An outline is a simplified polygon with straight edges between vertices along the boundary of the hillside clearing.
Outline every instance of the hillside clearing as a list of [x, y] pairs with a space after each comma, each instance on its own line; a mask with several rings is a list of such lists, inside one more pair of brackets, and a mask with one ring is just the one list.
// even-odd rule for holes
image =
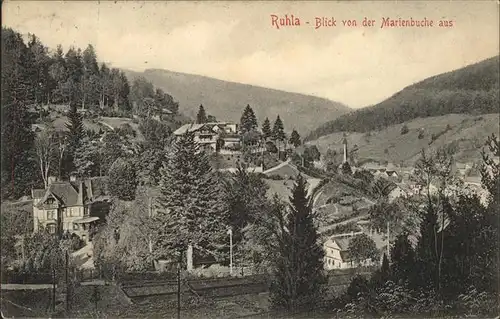
[[[487, 137], [493, 133], [498, 134], [499, 113], [476, 116], [461, 114], [451, 114], [442, 116], [416, 119], [405, 123], [391, 126], [379, 131], [374, 131], [367, 133], [347, 133], [348, 142], [350, 147], [358, 145], [358, 160], [372, 160], [382, 162], [390, 162], [396, 164], [410, 165], [419, 159], [421, 149], [429, 149], [434, 150], [440, 147], [448, 147], [456, 149], [455, 160], [475, 162], [481, 160], [480, 150]], [[340, 157], [343, 148], [342, 141], [343, 132], [337, 132], [320, 138], [314, 141], [309, 142], [310, 145], [316, 145], [322, 154], [326, 153], [328, 149], [336, 150]], [[408, 127], [409, 132], [403, 135], [400, 130], [404, 124]], [[423, 130], [425, 136], [421, 139], [418, 138], [419, 130]], [[438, 137], [432, 142], [433, 134]], [[448, 125], [450, 129], [446, 131]]]

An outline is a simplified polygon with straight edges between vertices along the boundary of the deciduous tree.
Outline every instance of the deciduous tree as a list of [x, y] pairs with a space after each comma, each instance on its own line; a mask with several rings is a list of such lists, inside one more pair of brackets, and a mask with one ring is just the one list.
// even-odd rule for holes
[[57, 146], [55, 142], [55, 138], [54, 133], [48, 130], [45, 130], [35, 138], [35, 148], [37, 156], [40, 171], [41, 175], [45, 188], [48, 188], [49, 176], [54, 170], [53, 165], [55, 161], [56, 151]]
[[349, 255], [352, 261], [356, 263], [360, 263], [366, 260], [377, 261], [379, 257], [379, 251], [377, 250], [375, 242], [367, 235], [363, 233], [354, 237], [349, 243], [348, 249], [349, 251]]
[[111, 166], [109, 172], [109, 183], [108, 187], [111, 195], [119, 199], [129, 201], [134, 199], [136, 191], [137, 185], [137, 181], [136, 170], [132, 162], [126, 160], [122, 158], [118, 158]]

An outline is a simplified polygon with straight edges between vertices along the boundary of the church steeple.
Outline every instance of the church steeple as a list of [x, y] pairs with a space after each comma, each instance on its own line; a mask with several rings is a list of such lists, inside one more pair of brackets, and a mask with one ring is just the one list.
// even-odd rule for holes
[[343, 159], [343, 163], [346, 163], [347, 161], [347, 140], [346, 135], [344, 132], [342, 142], [344, 150]]

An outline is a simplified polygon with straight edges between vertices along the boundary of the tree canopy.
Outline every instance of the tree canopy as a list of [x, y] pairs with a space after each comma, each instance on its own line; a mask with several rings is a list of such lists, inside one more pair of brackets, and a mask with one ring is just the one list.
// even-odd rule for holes
[[159, 199], [158, 210], [156, 217], [157, 225], [157, 239], [154, 245], [157, 257], [170, 258], [178, 258], [178, 254], [186, 250], [190, 245], [197, 249], [209, 252], [220, 258], [221, 244], [226, 234], [228, 222], [228, 209], [224, 201], [224, 193], [216, 175], [212, 170], [207, 156], [194, 141], [194, 135], [189, 133], [183, 135], [175, 142], [170, 151], [167, 162], [162, 169], [159, 185], [161, 194]]

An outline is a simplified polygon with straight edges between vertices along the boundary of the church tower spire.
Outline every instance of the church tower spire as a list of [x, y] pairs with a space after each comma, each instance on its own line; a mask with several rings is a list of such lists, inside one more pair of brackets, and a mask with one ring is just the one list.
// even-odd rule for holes
[[346, 163], [347, 161], [347, 141], [345, 133], [344, 133], [342, 142], [343, 146], [344, 153], [343, 154], [343, 163]]

